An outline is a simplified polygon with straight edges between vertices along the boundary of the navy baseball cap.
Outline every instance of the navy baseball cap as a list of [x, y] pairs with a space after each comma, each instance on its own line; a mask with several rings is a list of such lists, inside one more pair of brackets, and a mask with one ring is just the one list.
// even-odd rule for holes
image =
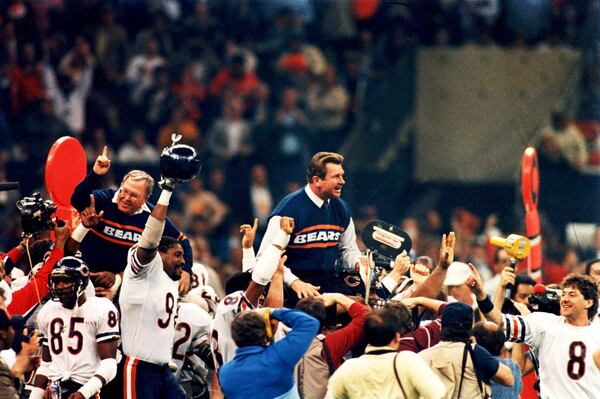
[[455, 326], [460, 328], [471, 329], [473, 322], [473, 309], [469, 306], [461, 302], [454, 302], [447, 305], [443, 312], [442, 317], [442, 326]]
[[15, 315], [11, 316], [6, 309], [0, 307], [0, 329], [5, 329], [12, 325], [16, 329], [21, 329], [25, 326], [25, 321], [23, 317], [19, 315]]

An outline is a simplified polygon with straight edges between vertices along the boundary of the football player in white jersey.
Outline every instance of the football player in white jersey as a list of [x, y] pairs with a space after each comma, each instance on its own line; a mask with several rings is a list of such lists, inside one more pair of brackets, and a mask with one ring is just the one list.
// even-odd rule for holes
[[[234, 275], [226, 284], [226, 296], [221, 300], [217, 308], [211, 327], [211, 345], [216, 371], [222, 364], [234, 358], [237, 347], [231, 335], [231, 323], [237, 314], [243, 311], [257, 307], [260, 298], [263, 294], [265, 286], [270, 282], [281, 263], [285, 262], [285, 256], [282, 255], [294, 226], [294, 219], [283, 216], [280, 220], [280, 228], [275, 238], [258, 262], [256, 262], [251, 273], [245, 272]], [[240, 228], [244, 234], [243, 243], [245, 259], [248, 255], [254, 257], [254, 252], [247, 251], [253, 240], [256, 229], [256, 221], [254, 226], [245, 225]], [[268, 303], [269, 307], [279, 307], [283, 306], [282, 294], [277, 296], [281, 303], [276, 304]], [[273, 291], [283, 291], [282, 275], [279, 290], [272, 287]]]
[[544, 399], [555, 398], [600, 398], [600, 324], [591, 322], [598, 309], [598, 290], [594, 281], [587, 276], [572, 274], [566, 276], [561, 285], [562, 291], [560, 302], [560, 316], [542, 312], [535, 312], [525, 316], [515, 316], [501, 313], [499, 309], [495, 308], [484, 291], [481, 279], [473, 265], [469, 264], [472, 274], [467, 283], [476, 295], [479, 306], [487, 319], [501, 325], [508, 339], [514, 342], [524, 342], [536, 352], [539, 362], [540, 397]]
[[87, 297], [84, 292], [89, 280], [89, 269], [83, 261], [74, 257], [65, 257], [56, 264], [49, 277], [49, 288], [52, 299], [43, 306], [37, 317], [38, 326], [43, 338], [42, 363], [36, 374], [34, 385], [30, 398], [41, 399], [45, 397], [45, 390], [50, 382], [52, 392], [61, 392], [62, 398], [75, 399], [89, 398], [95, 396], [103, 386], [115, 377], [117, 370], [116, 353], [119, 337], [119, 325], [117, 309], [109, 299], [97, 297]]
[[[186, 373], [182, 373], [183, 368], [190, 365], [188, 358], [199, 351], [210, 356], [209, 343], [209, 327], [212, 320], [211, 316], [203, 309], [198, 304], [189, 302], [180, 302], [178, 308], [175, 329], [175, 340], [173, 346], [172, 363], [176, 368], [175, 375], [188, 397], [193, 395], [190, 376]], [[212, 358], [209, 357], [209, 360], [212, 365]]]
[[125, 358], [120, 368], [123, 380], [123, 397], [127, 399], [135, 398], [156, 399], [184, 398], [185, 395], [168, 365], [171, 359], [175, 330], [175, 319], [178, 296], [178, 283], [185, 263], [183, 248], [178, 240], [163, 235], [168, 205], [172, 192], [172, 183], [167, 183], [163, 187], [160, 197], [146, 223], [139, 242], [129, 250], [126, 268], [124, 272], [119, 301], [121, 310], [122, 347]]

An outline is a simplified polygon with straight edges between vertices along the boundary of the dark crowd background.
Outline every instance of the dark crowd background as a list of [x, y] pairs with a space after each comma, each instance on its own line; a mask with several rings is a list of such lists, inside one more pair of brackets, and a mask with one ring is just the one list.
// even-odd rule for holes
[[[90, 164], [106, 145], [114, 166], [105, 186], [117, 186], [124, 172], [135, 167], [157, 175], [160, 150], [169, 144], [173, 132], [200, 152], [204, 161], [201, 177], [186, 185], [170, 210], [170, 218], [192, 238], [197, 260], [215, 268], [225, 278], [241, 265], [238, 226], [257, 217], [264, 229], [269, 212], [282, 196], [303, 186], [305, 167], [314, 151], [337, 151], [377, 96], [389, 72], [408, 53], [425, 46], [495, 45], [510, 48], [574, 47], [584, 52], [584, 94], [589, 102], [587, 119], [595, 119], [597, 87], [596, 15], [588, 11], [598, 5], [596, 1], [446, 0], [404, 1], [352, 0], [129, 0], [115, 1], [75, 0], [0, 0], [0, 181], [20, 181], [21, 192], [0, 192], [1, 248], [11, 248], [19, 241], [19, 218], [14, 201], [43, 187], [44, 163], [52, 143], [61, 136], [72, 135], [82, 142]], [[522, 219], [501, 209], [473, 208], [449, 201], [438, 203], [417, 214], [381, 212], [372, 195], [348, 195], [359, 231], [368, 220], [383, 217], [403, 227], [411, 236], [420, 254], [436, 253], [441, 232], [451, 228], [462, 238], [457, 247], [458, 258], [485, 261], [483, 238], [488, 231], [523, 231]], [[562, 273], [580, 268], [589, 248], [567, 245], [563, 226], [543, 214], [545, 255]], [[559, 164], [556, 174], [581, 173], [566, 164]], [[472, 187], [471, 197], [485, 198], [485, 189]], [[510, 187], [509, 210], [519, 200]], [[365, 177], [358, 173], [347, 175], [349, 181]], [[379, 181], [371, 181], [372, 191], [382, 187]], [[600, 247], [598, 233], [594, 244]]]

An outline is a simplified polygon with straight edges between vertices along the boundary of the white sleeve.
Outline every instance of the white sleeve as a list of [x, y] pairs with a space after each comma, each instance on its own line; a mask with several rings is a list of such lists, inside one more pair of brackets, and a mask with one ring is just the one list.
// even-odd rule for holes
[[96, 335], [96, 341], [100, 342], [120, 337], [119, 328], [119, 321], [118, 312], [114, 305], [107, 299], [106, 300], [102, 299], [102, 303], [103, 305], [97, 328]]
[[[258, 253], [256, 257], [258, 261], [269, 245], [274, 239], [277, 233], [280, 229], [280, 222], [281, 216], [275, 214], [270, 220], [260, 245]], [[290, 286], [292, 282], [298, 279], [291, 271], [288, 267], [285, 267], [283, 280], [286, 286]]]
[[289, 239], [289, 235], [279, 228], [270, 243], [264, 250], [263, 254], [257, 261], [252, 273], [252, 280], [261, 285], [266, 285], [270, 282], [273, 275], [277, 269], [281, 256], [282, 252], [281, 248], [285, 248]]
[[516, 316], [505, 314], [503, 316], [504, 331], [507, 339], [512, 342], [522, 342], [534, 348], [539, 348], [545, 334], [545, 330], [550, 327], [551, 327], [559, 316], [542, 312], [534, 312], [526, 316]]
[[280, 222], [281, 216], [275, 215], [270, 219], [257, 254], [256, 257], [258, 261], [265, 250], [273, 240], [276, 234], [280, 228]]
[[361, 253], [356, 243], [356, 235], [354, 223], [352, 218], [350, 218], [350, 221], [345, 231], [341, 234], [338, 246], [343, 261], [343, 265], [346, 270], [353, 271], [355, 270], [355, 266], [360, 260]]
[[294, 281], [300, 279], [295, 275], [294, 275], [292, 271], [288, 267], [284, 267], [284, 273], [283, 280], [285, 285], [289, 287]]
[[256, 265], [256, 257], [253, 248], [243, 248], [242, 251], [242, 271], [245, 272], [251, 271]]
[[128, 256], [128, 260], [125, 272], [130, 278], [143, 278], [152, 270], [156, 268], [158, 263], [161, 263], [161, 269], [162, 267], [162, 261], [157, 250], [154, 258], [147, 264], [142, 264], [139, 260], [137, 256], [137, 245], [135, 245], [129, 249]]
[[196, 332], [193, 336], [190, 346], [194, 348], [204, 342], [208, 342], [210, 331], [210, 325], [212, 321], [212, 317], [206, 312], [199, 307], [199, 312], [197, 312], [194, 322], [196, 328]]

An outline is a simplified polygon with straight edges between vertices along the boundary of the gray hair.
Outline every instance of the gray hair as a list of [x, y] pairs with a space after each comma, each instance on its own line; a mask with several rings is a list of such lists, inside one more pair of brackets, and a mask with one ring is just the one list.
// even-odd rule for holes
[[123, 178], [121, 185], [129, 179], [136, 181], [142, 180], [146, 180], [146, 192], [149, 197], [152, 194], [155, 182], [152, 176], [145, 172], [141, 170], [132, 170], [126, 174]]

